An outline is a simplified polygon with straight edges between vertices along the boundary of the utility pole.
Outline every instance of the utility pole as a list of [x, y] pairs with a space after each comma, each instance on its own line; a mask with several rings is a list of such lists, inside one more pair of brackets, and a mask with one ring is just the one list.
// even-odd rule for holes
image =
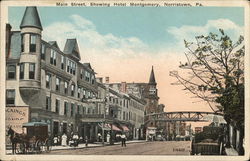
[[105, 92], [104, 107], [103, 117], [102, 132], [102, 144], [104, 147], [104, 139], [105, 131], [104, 130], [105, 126], [106, 114], [106, 105], [108, 109], [109, 107], [109, 85], [107, 84], [105, 84]]

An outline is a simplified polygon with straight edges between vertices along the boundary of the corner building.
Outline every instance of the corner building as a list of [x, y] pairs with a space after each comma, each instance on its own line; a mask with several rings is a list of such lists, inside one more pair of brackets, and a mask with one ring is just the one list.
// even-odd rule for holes
[[[97, 85], [95, 79], [95, 73], [90, 64], [80, 62], [81, 58], [78, 46], [76, 39], [67, 39], [63, 51], [58, 47], [57, 42], [53, 41], [46, 42], [42, 38], [42, 33], [43, 29], [40, 20], [38, 12], [36, 7], [27, 7], [20, 25], [20, 31], [11, 31], [11, 27], [8, 23], [6, 26], [6, 111], [10, 112], [6, 114], [6, 126], [12, 126], [18, 132], [22, 132], [21, 125], [19, 120], [25, 120], [28, 122], [46, 122], [49, 126], [48, 130], [51, 136], [76, 133], [83, 137], [82, 130], [81, 117], [85, 114], [94, 114], [96, 111], [96, 103], [87, 103], [87, 100], [97, 96]], [[24, 118], [17, 118], [22, 111]], [[25, 108], [27, 113], [23, 112], [23, 108]]]

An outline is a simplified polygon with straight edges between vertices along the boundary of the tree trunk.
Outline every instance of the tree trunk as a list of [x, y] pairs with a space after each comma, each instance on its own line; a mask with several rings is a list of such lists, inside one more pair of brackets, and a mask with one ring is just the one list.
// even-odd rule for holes
[[239, 155], [244, 155], [243, 138], [244, 140], [244, 127], [240, 126], [240, 130], [239, 128], [240, 132], [239, 144], [238, 146], [239, 152], [238, 150]]
[[230, 118], [229, 118], [226, 116], [224, 117], [227, 123], [226, 126], [225, 137], [226, 141], [225, 139], [226, 147], [226, 148], [230, 148], [231, 147], [230, 138], [230, 122], [231, 124]]

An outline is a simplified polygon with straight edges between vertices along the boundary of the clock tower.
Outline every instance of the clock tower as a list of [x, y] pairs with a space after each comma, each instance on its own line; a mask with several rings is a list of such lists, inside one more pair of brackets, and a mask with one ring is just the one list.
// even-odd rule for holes
[[147, 114], [152, 113], [157, 113], [158, 105], [158, 100], [159, 100], [157, 88], [157, 84], [155, 78], [153, 65], [151, 71], [151, 72], [148, 85], [147, 94], [148, 92], [147, 99], [147, 105], [148, 105], [146, 109], [146, 112]]

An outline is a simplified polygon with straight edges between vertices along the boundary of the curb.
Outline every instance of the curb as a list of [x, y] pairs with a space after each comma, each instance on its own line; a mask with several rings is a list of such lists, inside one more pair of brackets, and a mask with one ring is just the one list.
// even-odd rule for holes
[[[84, 147], [76, 147], [72, 148], [58, 149], [53, 149], [53, 146], [51, 150], [52, 151], [56, 151], [65, 150], [69, 150], [84, 149], [95, 148], [109, 146], [115, 146], [122, 145], [120, 143], [118, 144], [107, 144], [103, 146], [101, 145], [92, 146]], [[139, 142], [127, 142], [126, 144], [140, 143], [144, 143], [147, 141], [143, 141]]]

